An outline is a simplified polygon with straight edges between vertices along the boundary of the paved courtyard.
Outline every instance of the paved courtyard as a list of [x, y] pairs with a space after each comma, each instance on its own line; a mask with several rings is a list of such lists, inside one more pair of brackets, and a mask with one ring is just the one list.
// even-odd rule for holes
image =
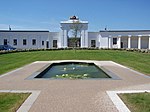
[[115, 107], [113, 103], [108, 96], [106, 92], [106, 91], [123, 90], [141, 90], [145, 89], [150, 90], [150, 77], [143, 75], [142, 74], [130, 69], [120, 65], [111, 61], [90, 61], [97, 63], [101, 66], [115, 74], [121, 79], [117, 80], [110, 79], [82, 80], [47, 80], [43, 79], [35, 80], [37, 79], [29, 80], [26, 78], [28, 77], [49, 63], [52, 63], [52, 61], [38, 61], [40, 62], [35, 62], [30, 64], [11, 72], [7, 73], [0, 77], [0, 90], [32, 90], [30, 91], [36, 90], [41, 91], [35, 102], [33, 104], [29, 111], [30, 112], [118, 112], [117, 108]]

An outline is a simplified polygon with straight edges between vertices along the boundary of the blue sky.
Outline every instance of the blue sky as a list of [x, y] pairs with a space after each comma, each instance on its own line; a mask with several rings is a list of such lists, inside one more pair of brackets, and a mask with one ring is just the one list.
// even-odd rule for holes
[[68, 20], [70, 16], [75, 15], [77, 15], [81, 20], [85, 20], [89, 21], [89, 31], [95, 31], [104, 30], [105, 26], [107, 26], [109, 30], [115, 30], [136, 29], [149, 29], [150, 31], [150, 0], [1, 0], [0, 5], [0, 29], [8, 29], [8, 25], [11, 25], [12, 29], [16, 30], [33, 29], [46, 29], [50, 31], [59, 31], [60, 29], [60, 24], [59, 24], [61, 20]]

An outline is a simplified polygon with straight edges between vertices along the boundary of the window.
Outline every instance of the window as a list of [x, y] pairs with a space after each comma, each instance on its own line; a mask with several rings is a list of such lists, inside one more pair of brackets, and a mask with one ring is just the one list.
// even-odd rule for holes
[[44, 46], [44, 41], [42, 41], [42, 46]]
[[96, 47], [96, 40], [91, 40], [91, 47]]
[[17, 39], [14, 39], [13, 41], [13, 45], [16, 46], [17, 44]]
[[36, 39], [32, 39], [32, 45], [36, 45]]
[[117, 38], [113, 38], [113, 45], [117, 44]]
[[53, 40], [53, 47], [57, 48], [57, 40]]
[[4, 45], [7, 45], [7, 39], [4, 39]]
[[27, 40], [25, 39], [23, 39], [23, 45], [27, 45]]

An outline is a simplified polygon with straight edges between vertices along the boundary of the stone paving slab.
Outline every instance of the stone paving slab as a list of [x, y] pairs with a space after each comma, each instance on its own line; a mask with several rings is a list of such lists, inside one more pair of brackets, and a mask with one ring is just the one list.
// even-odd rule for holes
[[18, 90], [0, 90], [0, 92], [5, 93], [31, 93], [31, 94], [20, 107], [17, 111], [18, 112], [28, 112], [32, 105], [35, 101], [40, 93], [40, 91], [33, 91], [29, 90], [31, 91], [27, 90], [23, 91], [22, 89], [22, 91]]
[[[41, 92], [29, 111], [32, 112], [86, 112], [118, 112], [117, 108], [115, 106], [107, 94], [106, 91], [124, 90], [128, 88], [130, 90], [134, 89], [134, 88], [138, 89], [142, 89], [144, 86], [148, 91], [150, 88], [150, 86], [146, 86], [150, 84], [150, 78], [144, 75], [139, 75], [139, 73], [129, 69], [128, 68], [115, 63], [111, 61], [92, 61], [90, 60], [89, 62], [93, 62], [101, 66], [115, 74], [119, 77], [120, 77], [120, 80], [107, 80], [103, 79], [99, 80], [47, 80], [42, 79], [38, 80], [27, 80], [26, 78], [30, 76], [37, 71], [48, 64], [51, 63], [56, 62], [60, 62], [58, 61], [38, 61], [31, 64], [27, 65], [16, 71], [8, 73], [6, 73], [10, 75], [6, 75], [0, 78], [0, 90], [37, 90], [41, 91]], [[87, 60], [81, 61], [83, 60], [64, 60], [67, 61], [78, 61], [87, 62], [89, 61]]]
[[125, 91], [107, 91], [107, 93], [110, 98], [113, 102], [116, 107], [119, 111], [120, 112], [131, 112], [121, 99], [118, 95], [118, 94], [131, 93], [142, 93], [146, 92], [150, 93], [150, 90], [127, 90]]

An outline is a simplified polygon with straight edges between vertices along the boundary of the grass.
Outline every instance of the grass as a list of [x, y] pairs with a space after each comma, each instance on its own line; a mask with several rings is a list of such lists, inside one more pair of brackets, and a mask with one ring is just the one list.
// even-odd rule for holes
[[150, 112], [150, 93], [135, 93], [131, 94], [119, 94], [119, 95], [124, 102], [131, 111], [132, 112]]
[[[26, 52], [22, 52], [6, 54], [0, 54], [0, 74], [2, 74], [10, 71], [17, 68], [33, 62], [36, 61], [40, 61], [59, 60], [103, 60], [108, 60], [116, 62], [129, 67], [136, 70], [146, 74], [150, 76], [150, 54], [134, 52], [121, 51], [109, 50], [76, 50], [76, 53], [72, 50], [62, 50], [58, 51], [42, 51]], [[8, 93], [0, 93], [0, 111], [4, 112], [7, 111], [16, 111], [18, 108], [24, 101], [29, 95], [30, 94], [20, 94], [14, 93], [16, 94]], [[144, 93], [144, 95], [142, 94], [126, 94], [120, 95], [123, 100], [125, 101], [127, 105], [134, 109], [137, 108], [136, 112], [141, 112], [141, 110], [139, 109], [142, 109], [142, 112], [147, 112], [150, 111], [150, 106], [146, 104], [150, 104], [150, 94]], [[141, 106], [136, 106], [136, 105], [140, 105]], [[143, 110], [144, 108], [146, 110], [144, 111]]]
[[16, 112], [21, 105], [27, 98], [30, 94], [31, 93], [0, 93], [0, 112]]
[[124, 51], [110, 50], [76, 50], [76, 52], [73, 51], [75, 50], [60, 50], [58, 51], [39, 51], [27, 52], [23, 52], [4, 54], [0, 54], [0, 74], [2, 74], [12, 70], [30, 63], [35, 61], [39, 61], [58, 60], [110, 60], [121, 64], [129, 67], [136, 70], [146, 74], [149, 75], [150, 75], [150, 54], [145, 53], [131, 52]]

